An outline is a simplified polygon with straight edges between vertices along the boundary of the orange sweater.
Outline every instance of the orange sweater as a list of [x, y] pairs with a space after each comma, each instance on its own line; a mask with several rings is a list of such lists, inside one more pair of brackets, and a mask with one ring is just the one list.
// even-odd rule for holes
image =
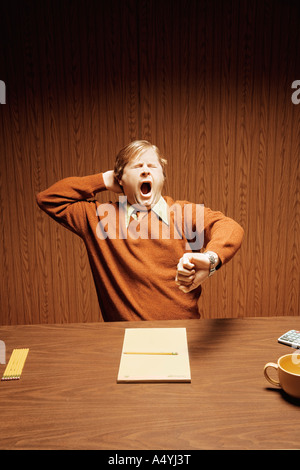
[[[150, 222], [144, 229], [140, 223], [140, 236], [133, 238], [124, 234], [120, 236], [119, 228], [120, 202], [104, 205], [95, 200], [91, 200], [98, 192], [106, 190], [102, 173], [83, 177], [72, 177], [61, 180], [37, 195], [37, 201], [40, 208], [62, 225], [79, 235], [85, 243], [95, 284], [102, 315], [105, 321], [136, 320], [181, 319], [199, 318], [197, 302], [201, 292], [201, 286], [189, 293], [183, 293], [175, 283], [176, 268], [179, 260], [187, 250], [187, 238], [183, 228], [180, 238], [174, 234], [176, 230], [176, 217], [170, 215], [170, 237], [161, 236], [166, 228], [162, 220], [157, 218], [161, 237], [153, 238], [144, 234], [151, 228], [151, 210], [144, 218]], [[243, 237], [243, 229], [234, 221], [220, 213], [204, 207], [204, 248], [217, 253], [222, 264], [230, 260], [239, 248]], [[174, 201], [169, 197], [163, 197], [169, 207], [174, 206], [184, 209], [188, 201]], [[105, 236], [110, 224], [116, 236], [111, 237]], [[131, 220], [129, 228], [135, 224], [139, 223]], [[138, 227], [135, 225], [134, 233], [138, 234]], [[102, 223], [101, 236], [99, 228]]]

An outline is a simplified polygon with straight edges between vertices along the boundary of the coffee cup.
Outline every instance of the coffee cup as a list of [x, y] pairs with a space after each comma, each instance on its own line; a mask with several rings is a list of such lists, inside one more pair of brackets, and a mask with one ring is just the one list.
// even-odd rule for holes
[[[295, 352], [295, 353], [282, 356], [278, 359], [277, 364], [271, 362], [267, 363], [264, 367], [264, 374], [267, 380], [273, 385], [280, 387], [289, 395], [295, 398], [300, 399], [300, 352], [299, 354]], [[278, 380], [270, 377], [268, 369], [273, 368], [278, 372]]]

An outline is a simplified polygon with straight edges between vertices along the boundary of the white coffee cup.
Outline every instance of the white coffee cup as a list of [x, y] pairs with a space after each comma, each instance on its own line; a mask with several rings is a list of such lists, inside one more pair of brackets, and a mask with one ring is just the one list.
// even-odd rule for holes
[[[294, 353], [292, 354], [284, 355], [278, 359], [277, 364], [271, 362], [267, 363], [264, 367], [264, 374], [266, 378], [271, 384], [282, 388], [286, 393], [295, 398], [300, 399], [300, 353]], [[278, 375], [278, 381], [269, 376], [268, 369], [273, 368], [277, 371]]]

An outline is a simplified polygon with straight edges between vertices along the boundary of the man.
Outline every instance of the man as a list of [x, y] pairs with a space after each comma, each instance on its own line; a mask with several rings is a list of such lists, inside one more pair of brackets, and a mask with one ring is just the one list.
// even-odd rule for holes
[[[174, 201], [169, 196], [162, 197], [166, 162], [157, 147], [146, 141], [133, 141], [121, 150], [116, 158], [114, 170], [84, 177], [66, 178], [37, 195], [37, 202], [43, 210], [57, 221], [80, 236], [85, 243], [94, 279], [102, 315], [105, 321], [136, 320], [181, 319], [199, 318], [197, 302], [201, 293], [201, 285], [213, 272], [231, 259], [239, 248], [243, 237], [243, 229], [234, 221], [220, 213], [187, 201]], [[102, 204], [93, 199], [97, 192], [109, 190], [119, 194], [118, 202]], [[205, 252], [199, 253], [203, 247]]]

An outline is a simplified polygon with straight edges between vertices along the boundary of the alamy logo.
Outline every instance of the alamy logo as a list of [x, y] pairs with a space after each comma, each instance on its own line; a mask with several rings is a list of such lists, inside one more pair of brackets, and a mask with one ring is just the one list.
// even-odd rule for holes
[[[151, 210], [148, 216], [137, 220], [131, 219], [127, 220], [127, 196], [119, 196], [119, 203], [115, 204], [111, 203], [100, 204], [97, 209], [97, 215], [99, 219], [96, 229], [96, 234], [98, 238], [102, 240], [109, 239], [158, 239], [162, 240], [177, 239], [185, 239], [186, 249], [199, 250], [203, 247], [204, 241], [204, 208], [203, 204], [184, 204], [183, 208], [180, 204], [174, 203], [171, 207], [167, 206], [167, 219], [166, 223], [159, 224], [159, 216]], [[138, 211], [145, 211], [144, 207], [137, 204], [132, 206]]]
[[6, 86], [4, 81], [0, 80], [0, 104], [6, 104]]
[[296, 89], [297, 90], [293, 92], [291, 98], [293, 104], [298, 105], [300, 102], [300, 80], [294, 80], [291, 86], [292, 89]]

